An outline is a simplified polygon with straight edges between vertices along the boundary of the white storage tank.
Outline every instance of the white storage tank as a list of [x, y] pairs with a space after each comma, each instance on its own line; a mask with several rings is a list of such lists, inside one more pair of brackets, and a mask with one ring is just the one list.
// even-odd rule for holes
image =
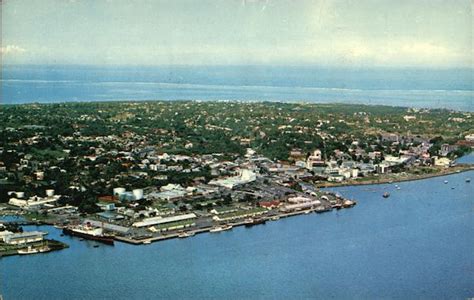
[[24, 192], [15, 192], [17, 198], [24, 198]]
[[54, 189], [47, 189], [46, 192], [47, 197], [51, 197], [54, 196]]
[[243, 169], [241, 172], [241, 179], [245, 181], [255, 181], [256, 179], [256, 174], [250, 170], [246, 169]]
[[126, 189], [122, 187], [116, 187], [118, 188], [114, 188], [113, 191], [113, 195], [119, 195], [125, 193]]
[[135, 199], [135, 200], [139, 200], [143, 198], [143, 189], [134, 189], [132, 192]]

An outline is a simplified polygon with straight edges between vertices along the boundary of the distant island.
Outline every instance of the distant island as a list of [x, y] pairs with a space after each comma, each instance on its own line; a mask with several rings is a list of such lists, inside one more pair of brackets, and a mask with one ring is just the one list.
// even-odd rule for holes
[[[251, 226], [293, 215], [352, 207], [357, 202], [319, 188], [329, 186], [392, 182], [417, 179], [470, 170], [472, 166], [456, 164], [455, 159], [471, 151], [474, 146], [473, 113], [435, 109], [419, 109], [383, 106], [265, 102], [154, 101], [150, 102], [110, 102], [4, 105], [0, 111], [0, 215], [22, 215], [27, 222], [54, 224], [68, 234], [113, 244], [113, 240], [139, 244], [175, 237], [189, 237], [200, 232], [220, 232], [240, 225]], [[0, 245], [7, 249], [15, 248], [4, 246], [19, 233], [4, 225]], [[35, 242], [43, 247], [42, 234], [37, 232]]]

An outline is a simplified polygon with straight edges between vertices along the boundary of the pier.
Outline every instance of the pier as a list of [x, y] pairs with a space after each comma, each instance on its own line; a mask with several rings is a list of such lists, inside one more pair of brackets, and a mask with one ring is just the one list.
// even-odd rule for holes
[[[115, 240], [126, 243], [135, 245], [139, 245], [151, 243], [170, 239], [179, 238], [180, 232], [174, 232], [167, 234], [161, 235], [149, 238], [139, 239], [134, 239], [133, 237], [115, 236]], [[260, 217], [265, 221], [275, 221], [271, 218], [278, 217], [279, 219], [312, 213], [322, 213], [332, 211], [333, 208], [327, 207], [323, 210], [319, 210], [316, 208], [307, 209], [288, 212], [281, 212], [272, 214], [265, 217]], [[187, 233], [195, 235], [205, 233], [210, 233], [210, 230], [215, 226], [208, 226], [200, 228], [184, 231]], [[229, 222], [225, 224], [234, 227], [244, 226], [248, 224], [247, 220], [238, 220], [240, 221]], [[356, 201], [350, 206], [343, 207], [348, 208], [356, 205]]]

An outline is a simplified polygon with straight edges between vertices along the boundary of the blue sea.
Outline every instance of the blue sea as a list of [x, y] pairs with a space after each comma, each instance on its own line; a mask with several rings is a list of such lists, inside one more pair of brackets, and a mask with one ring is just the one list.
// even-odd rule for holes
[[290, 67], [272, 66], [81, 66], [68, 66], [8, 65], [2, 67], [2, 73], [0, 95], [2, 104], [67, 102], [74, 101], [168, 100], [231, 100], [254, 101], [283, 101], [296, 102], [378, 104], [396, 106], [405, 106], [421, 108], [445, 108], [466, 111], [474, 111], [473, 69], [400, 69], [326, 68], [311, 66]]
[[[474, 218], [473, 203], [474, 183], [464, 182], [467, 177], [474, 179], [474, 171], [446, 176], [397, 184], [402, 188], [398, 191], [393, 184], [344, 187], [335, 189], [343, 195], [358, 200], [358, 205], [353, 208], [321, 214], [311, 214], [288, 218], [249, 228], [242, 227], [216, 234], [201, 234], [191, 238], [171, 240], [140, 246], [118, 243], [113, 247], [107, 246], [93, 247], [95, 242], [60, 236], [60, 231], [50, 226], [26, 228], [49, 231], [49, 237], [69, 243], [70, 249], [38, 255], [0, 258], [0, 292], [6, 300], [17, 299], [204, 299], [305, 299], [309, 298], [332, 299], [465, 299], [474, 296]], [[474, 163], [474, 154], [463, 158], [464, 162]], [[387, 200], [381, 196], [387, 190], [392, 194]]]

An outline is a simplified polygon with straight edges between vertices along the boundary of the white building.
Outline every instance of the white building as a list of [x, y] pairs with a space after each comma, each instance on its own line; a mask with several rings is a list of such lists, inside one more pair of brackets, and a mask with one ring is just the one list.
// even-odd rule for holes
[[14, 233], [7, 231], [2, 231], [4, 232], [0, 232], [0, 238], [4, 243], [13, 245], [24, 244], [28, 243], [39, 242], [43, 240], [43, 236], [47, 234], [45, 232], [35, 231], [26, 232], [18, 233]]
[[470, 134], [465, 136], [465, 140], [470, 142], [474, 142], [474, 133], [472, 134]]
[[435, 161], [434, 162], [435, 166], [449, 167], [451, 163], [451, 160], [445, 157], [439, 158], [440, 157], [435, 157]]
[[168, 217], [159, 217], [147, 218], [142, 221], [133, 223], [132, 226], [137, 227], [145, 227], [162, 224], [180, 221], [182, 221], [194, 219], [197, 217], [194, 213], [190, 213], [190, 214], [179, 215]]
[[28, 200], [15, 198], [10, 198], [9, 200], [9, 204], [15, 206], [25, 209], [37, 209], [47, 206], [45, 207], [50, 207], [55, 206], [57, 202], [61, 196], [59, 195], [55, 195], [53, 196], [47, 197], [41, 198], [43, 197], [34, 196], [29, 198]]
[[232, 189], [237, 186], [240, 185], [255, 181], [256, 179], [256, 174], [250, 170], [246, 169], [244, 169], [240, 172], [240, 176], [231, 177], [222, 179], [218, 179], [210, 181], [208, 185], [212, 185], [221, 186], [227, 188]]
[[308, 157], [306, 163], [306, 165], [307, 169], [311, 170], [314, 166], [319, 165], [323, 165], [324, 163], [324, 161], [322, 159], [322, 154], [321, 150], [317, 149], [313, 152], [313, 154]]

